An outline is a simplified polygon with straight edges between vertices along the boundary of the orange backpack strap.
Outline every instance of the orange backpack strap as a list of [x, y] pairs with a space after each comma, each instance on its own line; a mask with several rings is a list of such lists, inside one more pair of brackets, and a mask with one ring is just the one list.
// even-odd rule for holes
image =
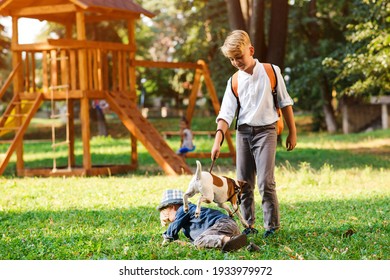
[[[271, 85], [272, 92], [274, 103], [274, 105], [278, 112], [279, 114], [279, 104], [277, 98], [277, 80], [276, 73], [272, 64], [268, 63], [262, 63], [265, 69], [270, 81]], [[279, 115], [280, 117], [280, 114]]]
[[232, 91], [236, 97], [237, 99], [238, 97], [238, 72], [237, 72], [233, 74], [231, 83]]
[[270, 80], [272, 91], [273, 95], [275, 93], [276, 95], [277, 81], [276, 74], [274, 69], [272, 65], [273, 64], [267, 63], [262, 63]]
[[231, 80], [231, 89], [237, 101], [237, 105], [236, 120], [235, 129], [239, 128], [238, 127], [238, 121], [240, 109], [240, 103], [238, 95], [238, 71], [232, 75]]
[[281, 109], [280, 110], [279, 104], [277, 98], [277, 78], [275, 70], [272, 64], [268, 63], [263, 63], [263, 65], [269, 78], [271, 85], [272, 93], [275, 107], [279, 117], [279, 119], [277, 122], [277, 135], [281, 134], [284, 128], [284, 126]]

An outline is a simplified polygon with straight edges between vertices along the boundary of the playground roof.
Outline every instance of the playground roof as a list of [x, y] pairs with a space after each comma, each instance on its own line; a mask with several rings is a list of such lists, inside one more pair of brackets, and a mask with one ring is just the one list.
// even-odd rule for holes
[[75, 21], [75, 14], [77, 10], [83, 10], [90, 20], [97, 21], [134, 18], [138, 18], [142, 14], [149, 17], [153, 17], [155, 15], [132, 0], [0, 0], [0, 14], [4, 16], [11, 16], [32, 18], [41, 20], [45, 20], [63, 23]]

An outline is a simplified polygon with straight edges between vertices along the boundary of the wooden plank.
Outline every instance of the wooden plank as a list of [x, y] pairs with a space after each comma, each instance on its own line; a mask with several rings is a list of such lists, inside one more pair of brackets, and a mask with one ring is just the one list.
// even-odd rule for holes
[[54, 46], [57, 48], [61, 48], [67, 49], [71, 48], [100, 49], [120, 51], [135, 51], [135, 47], [131, 45], [128, 45], [120, 43], [101, 41], [91, 41], [83, 39], [78, 40], [70, 39], [48, 39], [48, 45], [49, 43], [52, 47]]
[[47, 56], [47, 51], [43, 51], [42, 62], [43, 80], [43, 91], [44, 93], [48, 92], [49, 83], [48, 80], [48, 73]]
[[[207, 158], [211, 159], [211, 152], [190, 152], [185, 154], [185, 158]], [[235, 157], [235, 154], [228, 152], [226, 153], [220, 153], [219, 158], [226, 158]]]
[[108, 51], [104, 50], [102, 52], [102, 89], [109, 90], [109, 63], [108, 54], [107, 56]]
[[118, 51], [120, 52], [117, 52], [117, 58], [118, 74], [118, 90], [122, 91], [125, 90], [123, 84], [123, 73], [124, 71], [122, 61], [122, 52]]
[[59, 4], [55, 5], [44, 5], [33, 7], [25, 7], [17, 9], [13, 9], [11, 12], [11, 16], [22, 17], [30, 17], [44, 15], [49, 14], [68, 13], [66, 12], [72, 13], [76, 12], [76, 6], [73, 4]]
[[24, 88], [26, 92], [29, 92], [30, 86], [30, 61], [29, 56], [30, 58], [30, 52], [26, 52], [24, 67], [25, 66], [24, 72], [25, 70], [24, 77]]
[[12, 71], [3, 85], [0, 91], [0, 99], [1, 99], [10, 85], [15, 75], [18, 71], [22, 64], [21, 62], [18, 62]]
[[88, 77], [87, 79], [88, 87], [86, 87], [90, 90], [94, 89], [93, 84], [93, 61], [92, 63], [93, 55], [93, 50], [86, 50], [87, 60], [87, 73]]
[[35, 83], [36, 75], [36, 64], [35, 53], [33, 52], [31, 53], [32, 59], [32, 82], [31, 80], [32, 84], [32, 92], [36, 92], [36, 81]]
[[[82, 135], [83, 151], [83, 166], [86, 171], [90, 170], [92, 165], [91, 159], [90, 146], [90, 122], [89, 109], [90, 105], [87, 97], [83, 97], [80, 101], [80, 115]], [[80, 89], [83, 91], [87, 89], [88, 87], [87, 57], [85, 49], [80, 49], [78, 54], [79, 72], [79, 77]], [[76, 14], [76, 20], [77, 40], [86, 40], [85, 20], [85, 16], [83, 11], [77, 11]]]
[[122, 174], [126, 172], [129, 172], [138, 168], [134, 165], [103, 165], [101, 166], [92, 166], [91, 169], [87, 170], [81, 167], [73, 167], [70, 171], [65, 167], [59, 167], [56, 172], [52, 172], [52, 168], [28, 168], [21, 170], [19, 176], [34, 177], [53, 177], [74, 176], [78, 177], [91, 176], [108, 176], [118, 174]]
[[170, 68], [177, 69], [181, 68], [186, 69], [202, 69], [202, 66], [196, 63], [184, 62], [174, 62], [154, 61], [134, 60], [134, 65], [138, 67], [157, 68]]
[[65, 50], [61, 50], [60, 53], [60, 62], [61, 76], [60, 74], [61, 80], [61, 84], [64, 85], [68, 85], [69, 87], [69, 59]]
[[189, 101], [189, 103], [186, 112], [186, 118], [189, 123], [190, 124], [191, 124], [192, 118], [195, 108], [197, 96], [198, 93], [200, 88], [200, 81], [202, 74], [202, 70], [196, 68], [194, 80], [190, 96]]
[[103, 90], [103, 66], [102, 55], [102, 51], [99, 49], [97, 49], [96, 57], [97, 61], [97, 89], [99, 90]]
[[12, 45], [11, 50], [16, 52], [27, 51], [38, 52], [45, 51], [49, 51], [53, 49], [96, 49], [96, 48], [104, 50], [129, 51], [135, 51], [135, 47], [129, 45], [118, 43], [109, 42], [91, 41], [84, 40], [64, 39], [48, 39], [47, 42], [36, 43], [30, 44], [23, 44], [19, 45], [19, 44]]
[[122, 74], [123, 78], [123, 90], [128, 90], [128, 71], [125, 70], [128, 69], [127, 60], [127, 52], [122, 52], [122, 66], [123, 70]]
[[117, 75], [118, 77], [117, 68], [117, 54], [116, 52], [112, 52], [112, 89], [113, 91], [117, 91], [118, 90]]
[[[80, 99], [87, 95], [88, 94], [84, 91], [80, 90], [70, 90], [68, 93], [68, 98], [71, 99]], [[21, 99], [26, 100], [34, 100], [36, 96], [39, 93], [35, 92], [32, 92], [34, 93], [20, 93], [19, 95]], [[56, 100], [65, 100], [66, 98], [66, 92], [62, 91], [54, 91], [53, 94], [53, 99]], [[51, 100], [51, 92], [45, 92], [42, 94], [44, 100]], [[100, 96], [103, 96], [103, 93], [100, 93]]]
[[70, 50], [69, 52], [70, 64], [70, 88], [73, 90], [77, 89], [77, 68], [76, 53], [74, 50]]
[[50, 53], [50, 66], [51, 64], [50, 73], [50, 83], [51, 87], [54, 87], [58, 85], [58, 81], [57, 64], [57, 51], [55, 50], [51, 50]]

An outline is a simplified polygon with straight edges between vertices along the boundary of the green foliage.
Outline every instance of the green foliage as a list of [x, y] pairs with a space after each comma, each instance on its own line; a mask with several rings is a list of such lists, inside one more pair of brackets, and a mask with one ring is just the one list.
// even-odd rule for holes
[[335, 61], [332, 58], [324, 59], [324, 65], [335, 70], [338, 75], [335, 81], [341, 95], [358, 96], [365, 96], [390, 94], [390, 73], [389, 68], [390, 46], [390, 40], [389, 27], [390, 19], [389, 15], [390, 11], [390, 3], [387, 1], [356, 0], [354, 3], [355, 8], [351, 13], [352, 22], [347, 25], [347, 30], [346, 34], [348, 43], [344, 49], [345, 53], [345, 57]]
[[[210, 68], [213, 81], [218, 93], [222, 95], [232, 68], [220, 53], [219, 48], [222, 44], [225, 37], [229, 31], [226, 13], [226, 5], [223, 0], [211, 1], [182, 1], [170, 0], [165, 2], [157, 1], [138, 1], [142, 6], [156, 14], [152, 20], [144, 19], [137, 26], [137, 43], [140, 47], [138, 51], [139, 58], [164, 61], [187, 62], [196, 62], [200, 59], [204, 60]], [[141, 69], [140, 73], [142, 77], [147, 79], [146, 91], [148, 95], [171, 97], [175, 98], [179, 102], [189, 94], [194, 74], [192, 70], [178, 69], [174, 71], [169, 70]], [[219, 67], [226, 64], [228, 67]], [[143, 39], [146, 35], [148, 40]]]

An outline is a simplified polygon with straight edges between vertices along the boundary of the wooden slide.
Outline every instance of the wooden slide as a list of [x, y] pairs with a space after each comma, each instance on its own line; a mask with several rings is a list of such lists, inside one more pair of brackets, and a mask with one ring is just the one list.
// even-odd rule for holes
[[116, 113], [126, 127], [146, 148], [150, 154], [168, 175], [193, 174], [183, 158], [175, 153], [168, 145], [164, 139], [152, 124], [144, 118], [134, 102], [129, 98], [127, 93], [118, 91], [116, 92], [106, 92], [106, 100], [109, 104], [111, 109]]

